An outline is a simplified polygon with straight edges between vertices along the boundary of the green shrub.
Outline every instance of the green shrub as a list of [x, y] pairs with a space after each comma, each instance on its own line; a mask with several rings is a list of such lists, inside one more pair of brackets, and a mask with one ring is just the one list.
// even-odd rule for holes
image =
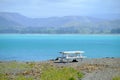
[[77, 75], [79, 79], [83, 78], [84, 74], [83, 76], [83, 73], [78, 72]]
[[111, 80], [120, 80], [120, 76], [117, 76], [113, 77], [113, 79]]
[[68, 79], [70, 80], [77, 80], [73, 77], [72, 77], [70, 78]]
[[61, 68], [51, 67], [47, 68], [42, 70], [44, 70], [42, 74], [41, 75], [41, 79], [44, 80], [76, 80], [78, 78], [78, 74], [77, 76], [78, 71], [72, 68], [65, 67]]
[[9, 79], [5, 74], [1, 74], [0, 72], [0, 80], [8, 80]]

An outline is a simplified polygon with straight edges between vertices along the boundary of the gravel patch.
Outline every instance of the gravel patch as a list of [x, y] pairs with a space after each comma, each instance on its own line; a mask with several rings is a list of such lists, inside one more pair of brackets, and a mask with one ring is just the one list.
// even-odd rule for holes
[[55, 65], [60, 66], [67, 66], [75, 68], [80, 71], [84, 73], [85, 74], [83, 79], [81, 80], [112, 80], [112, 78], [116, 76], [120, 76], [120, 58], [101, 58], [99, 59], [85, 59], [81, 61], [77, 62], [72, 63], [74, 62], [66, 63], [55, 63]]

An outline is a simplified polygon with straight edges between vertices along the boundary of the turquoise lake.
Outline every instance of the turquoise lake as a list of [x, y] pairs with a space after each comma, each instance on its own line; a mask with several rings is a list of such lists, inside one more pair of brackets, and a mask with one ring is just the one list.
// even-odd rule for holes
[[43, 34], [0, 34], [0, 60], [10, 60], [27, 61], [36, 61], [47, 60], [55, 58], [62, 55], [59, 54], [59, 52], [64, 51], [69, 51], [80, 50], [85, 51], [84, 56], [87, 56], [87, 58], [97, 58], [114, 57], [120, 57], [120, 35], [68, 35], [70, 34], [63, 35], [59, 35], [55, 34], [51, 35]]

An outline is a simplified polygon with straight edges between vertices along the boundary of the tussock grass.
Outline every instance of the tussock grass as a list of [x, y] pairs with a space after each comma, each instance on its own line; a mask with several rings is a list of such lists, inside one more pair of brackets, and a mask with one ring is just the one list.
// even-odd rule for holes
[[69, 67], [62, 67], [54, 66], [52, 63], [52, 65], [49, 63], [44, 63], [30, 62], [26, 63], [24, 62], [20, 62], [12, 61], [10, 62], [1, 62], [0, 65], [0, 80], [77, 80], [83, 77], [83, 74], [73, 68]]
[[43, 69], [43, 71], [41, 75], [41, 79], [44, 80], [77, 80], [79, 77], [79, 79], [83, 77], [83, 74], [74, 69], [70, 67], [62, 67], [60, 68], [52, 66], [52, 67], [48, 65], [46, 65]]
[[113, 77], [113, 79], [111, 80], [120, 80], [120, 76], [117, 76]]

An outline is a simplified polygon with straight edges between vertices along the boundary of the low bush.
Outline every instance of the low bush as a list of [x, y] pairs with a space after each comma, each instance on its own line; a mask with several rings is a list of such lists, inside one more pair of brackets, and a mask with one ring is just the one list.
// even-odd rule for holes
[[41, 79], [44, 80], [75, 80], [79, 79], [83, 77], [83, 74], [78, 72], [78, 71], [72, 68], [68, 67], [64, 67], [60, 68], [47, 66], [47, 68], [46, 66], [43, 70], [43, 73], [41, 75]]
[[111, 80], [120, 80], [120, 76], [117, 76], [113, 77], [113, 79]]
[[27, 63], [21, 62], [4, 62], [0, 63], [0, 80], [77, 80], [82, 78], [83, 76], [83, 74], [73, 68], [69, 67], [65, 67], [55, 66], [48, 63], [39, 63], [31, 62]]

